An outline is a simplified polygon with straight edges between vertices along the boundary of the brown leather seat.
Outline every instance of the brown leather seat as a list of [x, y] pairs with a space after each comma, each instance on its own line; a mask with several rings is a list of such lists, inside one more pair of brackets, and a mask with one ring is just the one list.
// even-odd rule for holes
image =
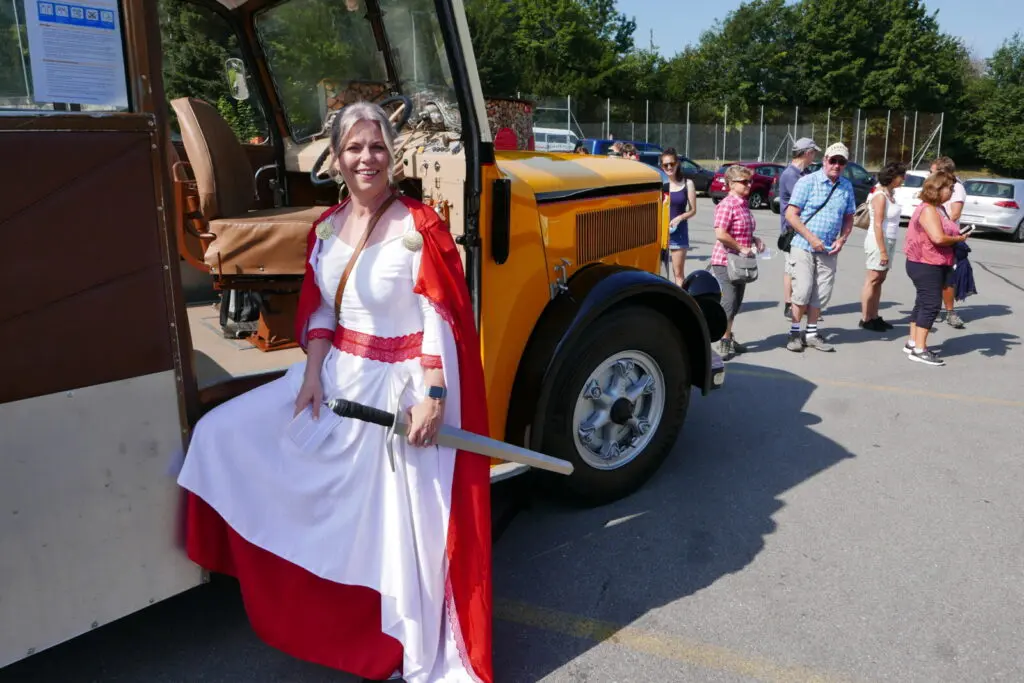
[[170, 102], [177, 115], [184, 145], [198, 189], [200, 210], [213, 236], [205, 251], [204, 261], [214, 274], [226, 276], [292, 275], [301, 276], [304, 272], [306, 238], [313, 222], [322, 214], [324, 207], [292, 207], [262, 210], [251, 210], [255, 200], [256, 188], [253, 170], [243, 148], [228, 124], [214, 108], [203, 101], [191, 98], [179, 98]]

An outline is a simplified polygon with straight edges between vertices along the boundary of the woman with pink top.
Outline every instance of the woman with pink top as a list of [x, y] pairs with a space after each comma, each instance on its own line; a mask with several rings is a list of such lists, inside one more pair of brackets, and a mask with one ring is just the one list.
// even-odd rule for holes
[[968, 236], [960, 234], [959, 226], [946, 215], [942, 205], [951, 198], [956, 179], [952, 174], [944, 171], [936, 171], [926, 179], [920, 192], [921, 203], [916, 209], [909, 223], [905, 244], [907, 274], [913, 282], [917, 293], [910, 321], [910, 339], [903, 349], [911, 360], [933, 366], [941, 366], [946, 364], [927, 348], [927, 337], [942, 305], [942, 290], [954, 261], [953, 245], [965, 241]]

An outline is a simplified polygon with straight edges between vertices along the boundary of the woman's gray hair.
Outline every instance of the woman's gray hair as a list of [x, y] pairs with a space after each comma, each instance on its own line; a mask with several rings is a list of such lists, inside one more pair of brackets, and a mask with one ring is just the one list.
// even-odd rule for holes
[[748, 167], [736, 165], [729, 166], [724, 175], [726, 182], [729, 183], [739, 180], [747, 179], [753, 177], [753, 170]]
[[[330, 135], [330, 145], [331, 151], [336, 163], [341, 157], [341, 147], [354, 125], [361, 121], [370, 121], [378, 124], [389, 155], [388, 166], [389, 185], [394, 183], [394, 160], [395, 150], [394, 146], [395, 132], [392, 125], [383, 109], [375, 104], [363, 101], [359, 101], [344, 107], [340, 114], [334, 118]], [[332, 164], [332, 173], [337, 171], [336, 166]]]

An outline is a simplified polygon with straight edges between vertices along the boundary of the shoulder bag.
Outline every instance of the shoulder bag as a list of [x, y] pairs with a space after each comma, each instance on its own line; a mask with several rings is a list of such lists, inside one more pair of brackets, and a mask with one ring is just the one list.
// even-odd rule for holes
[[735, 283], [750, 283], [758, 280], [758, 268], [756, 255], [749, 256], [740, 254], [727, 253], [727, 276], [730, 282]]
[[[789, 252], [791, 248], [791, 244], [796, 232], [792, 227], [787, 225], [786, 231], [779, 236], [777, 246], [780, 251]], [[801, 218], [805, 225], [810, 221], [813, 216], [827, 205], [831, 197], [841, 181], [841, 179], [834, 183], [824, 203], [808, 215], [805, 220], [802, 216]]]

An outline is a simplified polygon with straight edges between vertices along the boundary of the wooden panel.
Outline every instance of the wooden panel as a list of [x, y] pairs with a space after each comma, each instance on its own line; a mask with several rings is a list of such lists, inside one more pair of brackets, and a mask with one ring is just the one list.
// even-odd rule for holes
[[0, 158], [17, 162], [0, 164], [0, 185], [8, 198], [0, 205], [0, 292], [0, 368], [0, 403], [171, 369], [173, 365], [153, 165], [154, 136], [148, 131], [21, 130], [0, 132]]

